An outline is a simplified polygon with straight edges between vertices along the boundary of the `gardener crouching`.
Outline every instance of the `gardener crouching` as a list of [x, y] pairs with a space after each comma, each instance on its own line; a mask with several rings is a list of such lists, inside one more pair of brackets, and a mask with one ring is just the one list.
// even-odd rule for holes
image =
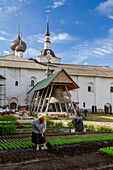
[[38, 118], [32, 121], [31, 124], [33, 126], [32, 135], [32, 142], [36, 144], [36, 150], [39, 150], [39, 144], [43, 144], [43, 147], [41, 149], [43, 150], [48, 148], [45, 146], [46, 139], [45, 141], [45, 133], [44, 133], [46, 129], [46, 122], [43, 117], [40, 118]]

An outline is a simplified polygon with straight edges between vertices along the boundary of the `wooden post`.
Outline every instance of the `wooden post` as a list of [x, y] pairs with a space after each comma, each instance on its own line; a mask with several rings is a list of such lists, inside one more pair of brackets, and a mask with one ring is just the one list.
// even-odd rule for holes
[[67, 87], [68, 86], [65, 86], [67, 94], [70, 100], [74, 111], [76, 116], [77, 116], [77, 114], [72, 101], [71, 99], [71, 95], [68, 90]]
[[[35, 103], [34, 107], [33, 112], [35, 112], [37, 104], [36, 100]], [[39, 91], [37, 91], [36, 93], [37, 101], [38, 99]]]
[[57, 107], [55, 102], [55, 107], [57, 113], [58, 111]]
[[46, 89], [46, 93], [44, 97], [43, 103], [41, 109], [40, 113], [41, 112], [42, 114], [43, 109], [46, 99], [47, 94], [49, 89], [49, 85]]
[[30, 103], [29, 110], [31, 110], [31, 108], [34, 96], [35, 93], [34, 92]]
[[62, 108], [61, 103], [59, 103], [61, 112], [62, 112]]
[[53, 89], [53, 85], [52, 84], [49, 96], [47, 105], [46, 109], [46, 113], [45, 111], [46, 115], [48, 110], [50, 100], [52, 93]]
[[68, 114], [68, 110], [67, 103], [65, 103], [66, 111]]
[[40, 99], [38, 105], [37, 109], [37, 113], [38, 113], [40, 106], [43, 94], [44, 94], [44, 90], [46, 89], [43, 89]]
[[33, 103], [31, 108], [31, 112], [32, 110], [33, 112], [34, 102], [36, 95], [36, 91], [34, 92]]

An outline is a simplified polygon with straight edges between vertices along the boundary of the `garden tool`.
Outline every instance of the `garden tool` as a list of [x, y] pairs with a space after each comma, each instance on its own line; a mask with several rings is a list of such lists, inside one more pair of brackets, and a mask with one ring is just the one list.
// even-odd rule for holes
[[[46, 145], [48, 149], [51, 149], [52, 147], [53, 146], [49, 143], [51, 142], [49, 142], [44, 138], [46, 137], [43, 137], [45, 141], [46, 143], [47, 141]], [[36, 130], [41, 134], [38, 128], [35, 126]]]

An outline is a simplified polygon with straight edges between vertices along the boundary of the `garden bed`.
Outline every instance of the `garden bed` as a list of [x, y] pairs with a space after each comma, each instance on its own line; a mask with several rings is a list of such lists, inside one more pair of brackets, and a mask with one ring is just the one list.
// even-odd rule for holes
[[113, 167], [113, 159], [109, 157], [106, 157], [99, 153], [98, 150], [100, 147], [113, 146], [113, 142], [112, 141], [109, 141], [105, 142], [98, 142], [83, 144], [75, 145], [67, 146], [69, 147], [56, 148], [48, 150], [41, 151], [29, 150], [19, 150], [15, 152], [7, 152], [3, 154], [2, 152], [0, 155], [0, 169], [2, 170], [11, 169], [15, 169], [19, 170], [20, 169], [34, 169], [34, 170], [38, 168], [39, 170], [44, 169], [48, 170], [57, 169], [57, 170], [64, 169], [68, 170], [71, 169], [75, 170], [74, 169], [78, 170], [83, 169], [81, 170], [96, 169], [106, 170]]
[[[29, 126], [19, 128], [19, 125], [17, 130], [16, 128], [16, 133], [14, 134], [2, 135], [0, 138], [0, 145], [4, 147], [3, 148], [0, 152], [0, 170], [5, 169], [3, 170], [10, 169], [18, 169], [16, 170], [23, 169], [34, 169], [34, 170], [38, 168], [39, 170], [42, 169], [50, 170], [54, 169], [61, 170], [59, 169], [66, 170], [73, 169], [91, 170], [91, 168], [95, 170], [96, 169], [106, 170], [111, 168], [113, 164], [113, 162], [112, 158], [108, 157], [106, 158], [105, 156], [98, 152], [98, 149], [109, 146], [113, 146], [113, 139], [112, 135], [113, 133], [107, 132], [96, 132], [89, 130], [85, 132], [73, 132], [75, 133], [65, 132], [67, 133], [60, 132], [61, 127], [47, 127], [46, 134], [46, 138], [53, 146], [53, 148], [51, 149], [46, 150], [42, 151], [38, 151], [34, 150], [34, 146], [27, 142], [31, 142], [32, 128]], [[86, 139], [80, 143], [81, 138], [97, 137], [95, 139], [100, 137], [103, 136], [107, 136], [107, 138], [103, 139], [106, 141], [97, 141], [93, 142]], [[71, 139], [72, 143], [70, 145], [69, 139]], [[79, 141], [75, 142], [76, 138]], [[12, 143], [14, 144], [14, 146], [9, 144]], [[60, 143], [61, 141], [61, 147], [60, 145], [59, 147]], [[109, 136], [111, 136], [110, 140]], [[28, 143], [29, 145], [26, 144]], [[28, 146], [30, 145], [31, 147]]]

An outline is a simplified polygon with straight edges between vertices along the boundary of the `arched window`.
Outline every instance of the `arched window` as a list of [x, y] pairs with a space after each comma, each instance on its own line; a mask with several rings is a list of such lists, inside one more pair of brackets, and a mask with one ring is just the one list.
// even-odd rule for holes
[[15, 86], [18, 86], [18, 81], [16, 81], [15, 84]]
[[32, 76], [31, 78], [30, 76], [29, 82], [29, 86], [34, 86], [35, 85], [37, 81], [36, 77]]
[[113, 86], [110, 87], [110, 92], [113, 93]]
[[91, 86], [88, 86], [88, 92], [91, 92]]
[[94, 86], [93, 82], [89, 82], [88, 85], [88, 92], [94, 92]]
[[34, 80], [31, 80], [31, 86], [34, 86]]

